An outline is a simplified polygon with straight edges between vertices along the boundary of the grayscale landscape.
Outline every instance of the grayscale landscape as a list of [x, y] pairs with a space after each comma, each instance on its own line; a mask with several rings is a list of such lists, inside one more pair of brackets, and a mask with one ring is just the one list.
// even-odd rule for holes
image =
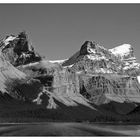
[[[110, 4], [106, 5], [102, 4], [81, 5], [67, 4], [63, 4], [59, 5], [55, 4], [19, 5], [21, 4], [7, 5], [0, 5], [0, 13], [5, 15], [6, 19], [0, 23], [1, 38], [0, 43], [0, 136], [140, 136], [140, 54], [139, 46], [140, 42], [139, 38], [140, 34], [139, 30], [140, 20], [139, 14], [140, 10], [140, 5], [131, 4], [133, 5]], [[6, 7], [8, 12], [4, 12]], [[116, 13], [121, 11], [122, 14]], [[102, 10], [99, 12], [99, 7]]]

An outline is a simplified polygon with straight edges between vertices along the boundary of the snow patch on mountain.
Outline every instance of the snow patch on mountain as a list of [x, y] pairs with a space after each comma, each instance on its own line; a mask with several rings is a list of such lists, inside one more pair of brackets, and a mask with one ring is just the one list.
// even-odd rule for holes
[[131, 45], [129, 44], [124, 44], [119, 46], [118, 46], [112, 49], [109, 49], [110, 53], [111, 52], [116, 56], [118, 56], [122, 59], [131, 59], [128, 57], [133, 57], [133, 49]]
[[62, 63], [68, 59], [63, 59], [65, 60], [49, 60], [49, 62], [54, 63]]
[[140, 76], [137, 76], [138, 83], [140, 84]]
[[8, 36], [4, 41], [3, 39], [3, 42], [5, 46], [9, 44], [16, 39], [16, 37], [11, 35], [12, 36]]

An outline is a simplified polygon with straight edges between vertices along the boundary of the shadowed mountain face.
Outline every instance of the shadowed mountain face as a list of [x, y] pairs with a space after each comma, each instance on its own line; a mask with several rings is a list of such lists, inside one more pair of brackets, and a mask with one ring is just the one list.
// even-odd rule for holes
[[[12, 109], [11, 115], [16, 118], [12, 112], [18, 112], [17, 114], [20, 118], [24, 111], [25, 118], [32, 117], [32, 112], [36, 114], [41, 111], [39, 118], [44, 117], [51, 119], [51, 116], [55, 120], [61, 120], [61, 115], [63, 120], [74, 120], [107, 121], [126, 121], [126, 116], [128, 120], [128, 114], [139, 108], [140, 98], [140, 87], [139, 80], [140, 64], [137, 63], [132, 46], [128, 44], [124, 44], [115, 48], [109, 50], [94, 42], [87, 41], [82, 45], [80, 50], [78, 51], [68, 59], [64, 60], [51, 61], [41, 58], [35, 51], [33, 47], [30, 43], [26, 33], [22, 31], [18, 36], [10, 35], [1, 41], [0, 54], [0, 88], [1, 94], [4, 99], [8, 96], [14, 100], [8, 100], [17, 103], [21, 102], [25, 104], [16, 110]], [[7, 103], [0, 100], [0, 102], [3, 106]], [[4, 112], [3, 117], [6, 113], [10, 116], [9, 112]], [[51, 114], [56, 115], [55, 119]], [[75, 113], [79, 111], [79, 115]], [[51, 115], [50, 116], [45, 114], [47, 113]], [[38, 115], [34, 115], [36, 118]], [[131, 122], [131, 117], [129, 119]]]
[[95, 49], [95, 44], [91, 43], [93, 42], [86, 41], [81, 47], [82, 48], [71, 57], [62, 64], [62, 66], [66, 66], [71, 65], [79, 61], [81, 57], [85, 57], [84, 56], [89, 54], [93, 52], [90, 50], [94, 49], [93, 50]]
[[1, 42], [1, 46], [2, 52], [5, 56], [5, 59], [15, 66], [17, 66], [30, 63], [32, 62], [36, 62], [41, 60], [41, 58], [34, 50], [33, 46], [28, 42], [28, 38], [26, 33], [24, 32], [19, 33], [17, 36], [12, 35], [8, 36]]

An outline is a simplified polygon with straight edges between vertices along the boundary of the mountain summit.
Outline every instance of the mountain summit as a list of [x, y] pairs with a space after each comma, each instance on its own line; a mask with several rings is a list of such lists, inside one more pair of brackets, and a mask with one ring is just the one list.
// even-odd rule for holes
[[0, 44], [3, 54], [4, 54], [7, 61], [8, 61], [15, 66], [23, 65], [29, 63], [39, 61], [41, 60], [41, 57], [35, 52], [33, 47], [28, 40], [28, 37], [26, 33], [25, 32], [21, 32], [16, 36], [12, 35], [8, 36], [1, 41], [1, 46]]

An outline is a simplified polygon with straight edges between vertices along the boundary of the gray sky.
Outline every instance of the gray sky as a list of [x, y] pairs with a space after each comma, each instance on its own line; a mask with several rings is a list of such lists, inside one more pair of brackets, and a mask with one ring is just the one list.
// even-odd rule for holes
[[36, 49], [40, 54], [45, 56], [49, 59], [64, 59], [71, 56], [75, 52], [80, 49], [81, 45], [87, 40], [95, 41], [107, 48], [112, 48], [116, 46], [120, 45], [124, 43], [129, 43], [134, 47], [135, 55], [140, 63], [140, 4], [109, 4], [73, 4], [21, 4], [17, 5], [13, 4], [6, 5], [0, 4], [0, 38], [9, 34], [16, 34], [21, 31], [26, 30], [29, 35], [29, 37]]

